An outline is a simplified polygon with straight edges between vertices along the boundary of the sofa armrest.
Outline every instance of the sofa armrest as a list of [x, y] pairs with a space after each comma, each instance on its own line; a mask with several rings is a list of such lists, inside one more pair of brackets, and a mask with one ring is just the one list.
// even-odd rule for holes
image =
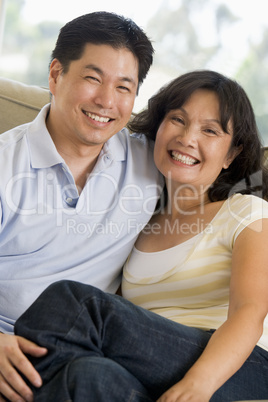
[[33, 120], [44, 105], [50, 102], [50, 93], [48, 89], [37, 86], [28, 85], [12, 80], [0, 77], [0, 134], [14, 127], [28, 122]]

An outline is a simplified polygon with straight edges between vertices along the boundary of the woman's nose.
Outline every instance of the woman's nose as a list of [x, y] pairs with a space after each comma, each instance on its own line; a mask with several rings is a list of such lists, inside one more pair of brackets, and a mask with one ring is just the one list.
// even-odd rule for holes
[[197, 137], [197, 132], [195, 128], [193, 127], [185, 127], [180, 133], [177, 138], [177, 141], [182, 143], [185, 146], [192, 146], [196, 143]]

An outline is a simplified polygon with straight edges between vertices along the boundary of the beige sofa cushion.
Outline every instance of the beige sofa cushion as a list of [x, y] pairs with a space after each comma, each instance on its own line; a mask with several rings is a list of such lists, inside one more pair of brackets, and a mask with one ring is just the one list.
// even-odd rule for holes
[[[33, 120], [44, 105], [50, 102], [50, 93], [48, 89], [32, 85], [28, 85], [12, 80], [0, 77], [0, 134], [16, 126]], [[265, 164], [268, 169], [268, 147], [263, 148], [265, 159]]]
[[0, 77], [0, 134], [16, 126], [33, 120], [44, 105], [50, 102], [50, 93], [48, 89], [32, 85], [28, 85], [12, 80]]

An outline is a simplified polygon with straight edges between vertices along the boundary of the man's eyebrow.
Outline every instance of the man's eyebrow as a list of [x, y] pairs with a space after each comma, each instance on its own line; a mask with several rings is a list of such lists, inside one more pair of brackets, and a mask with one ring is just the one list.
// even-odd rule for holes
[[84, 70], [92, 70], [96, 72], [101, 75], [103, 75], [104, 74], [102, 70], [100, 68], [93, 64], [88, 64], [90, 65], [86, 65], [84, 68]]
[[[97, 66], [93, 64], [89, 64], [84, 67], [85, 72], [87, 70], [92, 70], [101, 75], [102, 76], [104, 76], [104, 73], [102, 69]], [[137, 85], [136, 81], [133, 78], [125, 76], [121, 76], [123, 77], [118, 77], [119, 81], [125, 82], [129, 82], [129, 83], [134, 85], [135, 86]]]

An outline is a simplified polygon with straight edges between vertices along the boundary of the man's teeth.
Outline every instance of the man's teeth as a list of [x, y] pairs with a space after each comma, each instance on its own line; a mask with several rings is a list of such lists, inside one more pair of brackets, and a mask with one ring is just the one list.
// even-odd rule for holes
[[105, 123], [109, 121], [111, 119], [109, 118], [101, 117], [97, 115], [89, 113], [90, 112], [85, 112], [86, 115], [92, 119], [96, 121], [102, 122], [106, 122]]
[[193, 165], [199, 162], [197, 160], [192, 158], [188, 156], [183, 155], [179, 153], [172, 151], [171, 154], [172, 158], [177, 161], [181, 161], [179, 162], [189, 165]]

